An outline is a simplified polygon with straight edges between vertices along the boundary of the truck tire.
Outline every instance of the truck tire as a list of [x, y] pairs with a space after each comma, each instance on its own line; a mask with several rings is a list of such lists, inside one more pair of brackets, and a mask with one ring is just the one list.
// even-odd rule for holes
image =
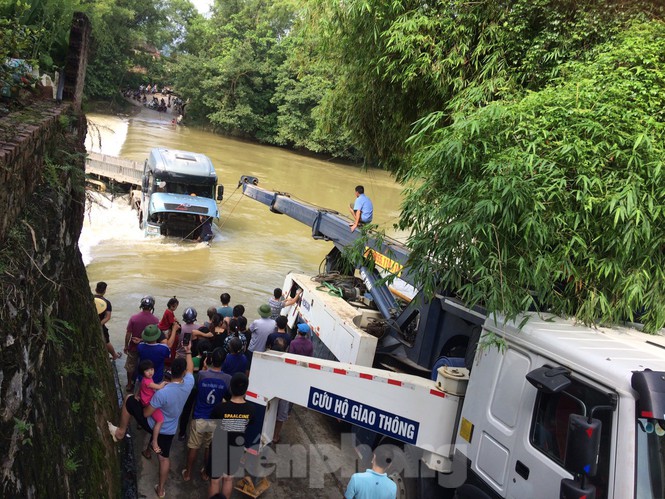
[[[426, 476], [422, 476], [422, 472], [424, 465], [420, 462], [420, 458], [422, 451], [406, 443], [403, 448], [405, 458], [408, 465], [404, 468], [403, 485], [404, 494], [403, 499], [453, 499], [456, 490], [441, 487], [438, 483], [438, 473], [430, 473]], [[398, 483], [398, 498], [400, 498], [400, 486]]]
[[454, 499], [493, 499], [480, 489], [473, 485], [465, 484], [458, 488], [454, 496]]
[[453, 499], [455, 496], [455, 491], [451, 489], [447, 489], [440, 487], [437, 483], [435, 478], [430, 478], [421, 477], [417, 478], [404, 478], [402, 486], [403, 491], [403, 496], [400, 496], [400, 485], [398, 482], [398, 493], [397, 498], [408, 499]]

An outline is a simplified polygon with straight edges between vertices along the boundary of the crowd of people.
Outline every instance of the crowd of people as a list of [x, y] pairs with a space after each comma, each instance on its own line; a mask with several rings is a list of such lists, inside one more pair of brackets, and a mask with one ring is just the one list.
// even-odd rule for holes
[[[311, 356], [313, 352], [310, 327], [304, 323], [295, 324], [293, 334], [287, 331], [287, 319], [281, 311], [300, 300], [301, 290], [295, 291], [291, 297], [285, 295], [277, 287], [270, 298], [256, 310], [258, 317], [250, 323], [245, 316], [246, 308], [240, 304], [232, 306], [229, 293], [221, 293], [219, 305], [208, 307], [205, 321], [200, 321], [195, 307], [186, 307], [178, 320], [179, 300], [175, 297], [168, 300], [161, 319], [154, 315], [156, 303], [152, 296], [144, 296], [139, 303], [139, 312], [131, 316], [127, 324], [123, 352], [126, 356], [127, 390], [118, 425], [108, 422], [110, 432], [115, 442], [124, 438], [131, 419], [151, 435], [142, 454], [147, 460], [157, 454], [159, 462], [159, 482], [154, 489], [158, 497], [164, 497], [170, 464], [169, 456], [173, 440], [186, 441], [187, 451], [186, 466], [181, 472], [182, 481], [191, 481], [199, 452], [203, 448], [203, 464], [199, 472], [202, 479], [208, 482], [208, 497], [230, 497], [233, 487], [233, 477], [244, 467], [245, 449], [253, 447], [257, 442], [260, 430], [253, 436], [245, 432], [254, 420], [253, 405], [245, 401], [253, 353], [273, 350]], [[95, 298], [104, 301], [104, 310], [96, 306], [103, 328], [110, 318], [111, 303], [104, 297], [107, 283], [99, 282], [95, 289]], [[280, 400], [273, 442], [279, 441], [282, 428], [289, 415], [291, 404]], [[215, 442], [224, 442], [224, 449], [213, 449], [213, 435], [220, 431], [227, 433]], [[108, 330], [105, 335], [108, 353], [114, 360], [121, 356], [108, 340]], [[220, 456], [215, 467], [213, 456]]]

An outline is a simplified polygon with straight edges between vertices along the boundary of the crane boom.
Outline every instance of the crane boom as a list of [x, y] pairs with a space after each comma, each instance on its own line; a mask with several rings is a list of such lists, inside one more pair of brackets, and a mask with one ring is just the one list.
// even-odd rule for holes
[[[365, 235], [358, 230], [351, 233], [349, 219], [332, 210], [325, 209], [293, 198], [287, 193], [267, 190], [258, 186], [257, 177], [242, 176], [238, 185], [242, 186], [243, 194], [268, 206], [274, 213], [286, 215], [310, 227], [314, 238], [333, 242], [337, 251], [330, 255], [327, 262], [336, 261], [341, 252], [359, 241]], [[373, 258], [377, 267], [397, 276], [406, 283], [414, 284], [404, 267], [408, 259], [409, 251], [403, 244], [385, 237], [378, 237], [370, 231], [365, 246], [365, 255]], [[393, 321], [398, 329], [402, 329], [415, 316], [411, 313], [400, 320], [403, 311], [383, 279], [382, 275], [377, 268], [369, 268], [362, 264], [358, 269], [378, 308], [386, 319]], [[333, 270], [329, 265], [327, 270]]]
[[370, 268], [362, 263], [357, 269], [377, 308], [390, 326], [390, 338], [383, 336], [377, 351], [408, 358], [412, 366], [424, 370], [430, 370], [440, 355], [445, 355], [448, 349], [466, 341], [467, 332], [463, 326], [446, 328], [453, 333], [444, 333], [445, 323], [456, 320], [452, 316], [458, 317], [469, 323], [480, 325], [485, 318], [480, 314], [470, 313], [449, 297], [438, 295], [432, 299], [425, 298], [420, 291], [406, 306], [397, 301], [384, 278], [386, 272], [393, 274], [406, 283], [412, 285], [416, 283], [409, 272], [408, 263], [410, 253], [407, 247], [397, 241], [381, 236], [370, 229], [351, 232], [349, 218], [335, 211], [320, 207], [292, 197], [287, 193], [269, 190], [259, 187], [259, 181], [256, 177], [244, 175], [240, 179], [237, 187], [242, 187], [243, 194], [269, 207], [273, 213], [286, 215], [311, 228], [313, 238], [332, 242], [334, 247], [326, 258], [326, 271], [340, 270], [339, 263], [341, 252], [362, 240], [365, 246], [365, 255], [372, 258], [376, 265]]
[[[333, 242], [336, 247], [341, 250], [354, 244], [362, 238], [362, 231], [351, 232], [349, 228], [349, 219], [335, 211], [313, 205], [303, 201], [292, 198], [289, 193], [267, 190], [259, 186], [257, 177], [242, 176], [239, 182], [245, 195], [269, 207], [273, 213], [286, 215], [310, 227], [313, 239], [321, 239]], [[410, 253], [407, 247], [399, 242], [387, 237], [378, 238], [370, 232], [366, 250], [371, 250], [376, 264], [383, 269], [396, 274], [400, 274], [400, 278], [409, 284], [415, 284], [404, 268]]]

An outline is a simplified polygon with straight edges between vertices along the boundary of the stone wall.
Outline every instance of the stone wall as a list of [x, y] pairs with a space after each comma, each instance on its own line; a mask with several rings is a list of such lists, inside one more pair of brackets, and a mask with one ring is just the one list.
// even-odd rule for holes
[[83, 141], [86, 127], [85, 120], [72, 103], [58, 105], [51, 101], [44, 101], [0, 120], [0, 496], [5, 498], [58, 497], [117, 497], [121, 495], [118, 451], [106, 429], [106, 420], [117, 420], [117, 404], [111, 366], [104, 345], [85, 269], [77, 244], [83, 221], [85, 206], [84, 174], [85, 156]]
[[27, 108], [1, 119], [0, 121], [0, 242], [4, 240], [9, 226], [24, 208], [28, 200], [32, 195], [43, 165], [46, 149], [60, 126], [59, 121], [61, 116], [66, 116], [71, 107], [67, 104], [57, 105], [52, 101], [46, 100], [37, 102]]

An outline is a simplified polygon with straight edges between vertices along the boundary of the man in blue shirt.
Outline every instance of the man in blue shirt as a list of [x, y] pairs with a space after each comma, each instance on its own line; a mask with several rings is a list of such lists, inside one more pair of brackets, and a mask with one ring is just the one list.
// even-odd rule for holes
[[371, 223], [373, 218], [373, 205], [371, 201], [364, 193], [364, 187], [361, 185], [357, 185], [355, 191], [356, 199], [353, 206], [349, 208], [354, 219], [354, 223], [350, 227], [352, 233], [360, 225]]
[[344, 495], [345, 499], [395, 499], [397, 492], [396, 484], [388, 477], [385, 471], [390, 465], [393, 459], [393, 453], [391, 448], [386, 445], [381, 445], [374, 450], [372, 462], [372, 468], [367, 470], [363, 473], [355, 473], [351, 478]]
[[[199, 371], [197, 383], [197, 394], [190, 426], [189, 440], [187, 445], [188, 449], [186, 468], [182, 472], [183, 480], [189, 482], [198, 450], [203, 447], [205, 451], [204, 463], [208, 461], [208, 451], [217, 423], [211, 419], [212, 410], [216, 404], [230, 398], [229, 386], [232, 378], [221, 369], [224, 359], [224, 351], [221, 347], [214, 350], [211, 357], [212, 365], [206, 365], [207, 369]], [[203, 469], [200, 477], [205, 481], [209, 480]]]

